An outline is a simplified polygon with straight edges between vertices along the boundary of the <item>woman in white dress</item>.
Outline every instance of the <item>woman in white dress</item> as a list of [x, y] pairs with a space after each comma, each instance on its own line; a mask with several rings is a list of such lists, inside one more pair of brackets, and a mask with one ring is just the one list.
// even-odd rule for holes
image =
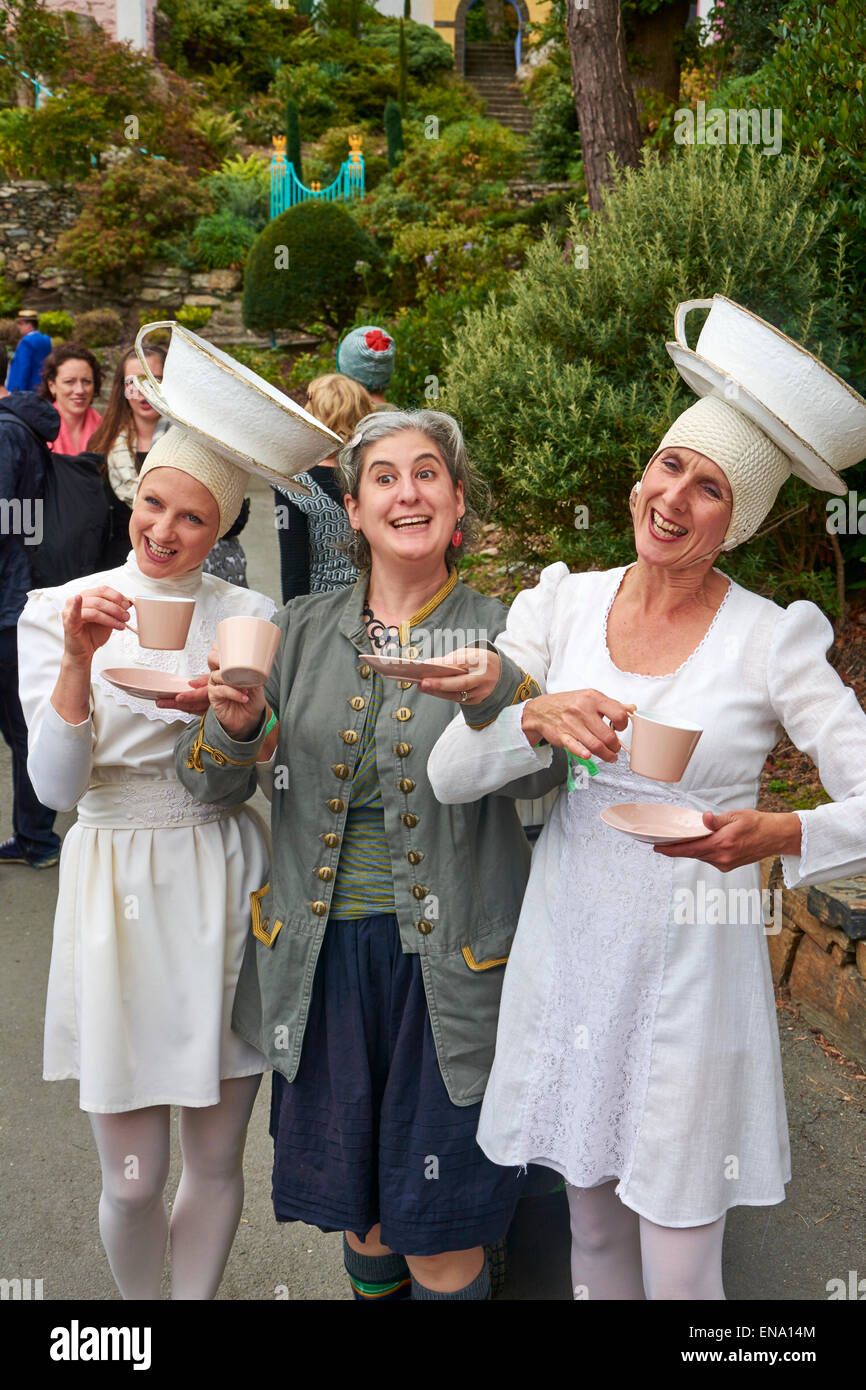
[[[19, 624], [21, 698], [29, 728], [29, 772], [41, 800], [58, 810], [79, 809], [63, 845], [45, 1024], [44, 1076], [49, 1080], [80, 1078], [80, 1107], [89, 1112], [102, 1168], [100, 1231], [116, 1283], [125, 1299], [158, 1299], [169, 1235], [174, 1299], [211, 1299], [219, 1285], [240, 1216], [243, 1197], [242, 1157], [248, 1121], [266, 1062], [261, 1054], [230, 1031], [229, 1018], [249, 920], [249, 892], [268, 877], [267, 832], [255, 814], [242, 807], [201, 806], [178, 783], [173, 763], [177, 728], [208, 704], [204, 688], [155, 704], [117, 688], [103, 676], [108, 668], [148, 667], [193, 678], [205, 671], [219, 620], [240, 613], [267, 619], [275, 608], [269, 598], [201, 573], [202, 560], [236, 516], [248, 476], [174, 427], [153, 448], [143, 468], [130, 523], [131, 555], [122, 567], [31, 594]], [[128, 628], [131, 598], [144, 595], [194, 598], [192, 626], [183, 652], [145, 650]], [[179, 1105], [183, 1172], [169, 1224], [163, 1194], [170, 1162], [170, 1105]]]
[[[780, 854], [788, 887], [866, 871], [866, 715], [824, 657], [834, 637], [829, 623], [812, 603], [795, 602], [786, 610], [740, 587], [712, 566], [719, 553], [755, 533], [791, 468], [788, 458], [753, 422], [725, 401], [706, 397], [676, 420], [631, 496], [637, 563], [613, 571], [570, 574], [562, 562], [545, 569], [536, 588], [518, 595], [496, 649], [534, 677], [545, 694], [494, 713], [493, 721], [473, 730], [459, 715], [440, 739], [427, 765], [435, 794], [446, 803], [472, 801], [549, 762], [554, 744], [599, 766], [560, 795], [533, 854], [531, 874], [504, 983], [494, 1064], [483, 1104], [478, 1142], [498, 1164], [541, 1163], [565, 1177], [571, 1211], [574, 1297], [597, 1299], [720, 1299], [724, 1216], [731, 1206], [781, 1203], [790, 1167], [778, 1034], [762, 912], [758, 860]], [[691, 722], [705, 730], [681, 781], [674, 786], [634, 775], [617, 737], [634, 706]], [[781, 728], [815, 761], [834, 803], [796, 814], [754, 810], [764, 761]], [[600, 812], [615, 803], [652, 801], [685, 805], [701, 811], [710, 836], [664, 848], [635, 841], [601, 823]], [[495, 657], [484, 674], [460, 678], [477, 704], [504, 675]]]

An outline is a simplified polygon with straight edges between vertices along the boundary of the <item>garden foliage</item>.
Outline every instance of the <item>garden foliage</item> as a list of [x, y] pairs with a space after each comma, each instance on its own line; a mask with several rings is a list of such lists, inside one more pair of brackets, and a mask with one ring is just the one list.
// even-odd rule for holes
[[[498, 498], [498, 520], [506, 527], [515, 552], [592, 568], [625, 562], [633, 553], [627, 494], [671, 420], [694, 399], [670, 361], [663, 343], [672, 338], [674, 308], [680, 300], [725, 293], [809, 346], [843, 376], [849, 368], [839, 328], [842, 282], [820, 280], [820, 253], [830, 217], [813, 203], [821, 166], [798, 159], [768, 160], [749, 148], [731, 154], [698, 147], [664, 163], [651, 155], [641, 170], [619, 174], [601, 213], [573, 220], [571, 243], [564, 249], [550, 234], [529, 249], [525, 267], [510, 278], [510, 303], [495, 299], [468, 316], [446, 348], [445, 405], [462, 419], [470, 446]], [[833, 610], [820, 498], [802, 485], [787, 484], [778, 507], [785, 511], [801, 500], [813, 509], [725, 561], [734, 572], [780, 596], [818, 597]], [[588, 507], [589, 529], [574, 526], [577, 504]], [[689, 332], [698, 333], [701, 315], [692, 315]]]

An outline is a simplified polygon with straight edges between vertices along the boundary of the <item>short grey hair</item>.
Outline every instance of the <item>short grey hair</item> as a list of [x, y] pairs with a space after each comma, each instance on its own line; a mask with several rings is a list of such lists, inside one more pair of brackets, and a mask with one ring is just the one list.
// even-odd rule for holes
[[[404, 431], [417, 430], [429, 438], [439, 449], [454, 484], [463, 482], [465, 513], [461, 525], [463, 540], [460, 546], [448, 545], [444, 558], [450, 570], [477, 534], [480, 510], [485, 510], [489, 502], [489, 489], [469, 461], [461, 431], [456, 419], [442, 412], [420, 409], [378, 411], [365, 416], [358, 424], [352, 438], [337, 454], [337, 478], [342, 493], [358, 498], [365, 451], [368, 445]], [[368, 541], [361, 531], [352, 531], [349, 540], [341, 547], [359, 570], [369, 569], [372, 557]]]

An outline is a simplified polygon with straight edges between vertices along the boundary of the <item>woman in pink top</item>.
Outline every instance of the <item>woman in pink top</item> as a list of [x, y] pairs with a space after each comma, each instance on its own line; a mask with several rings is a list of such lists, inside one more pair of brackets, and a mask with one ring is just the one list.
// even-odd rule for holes
[[53, 403], [61, 417], [61, 429], [55, 441], [48, 446], [53, 452], [76, 455], [87, 450], [90, 437], [97, 429], [102, 419], [101, 414], [92, 407], [92, 400], [101, 388], [101, 369], [94, 355], [87, 349], [78, 344], [70, 342], [61, 345], [49, 355], [44, 364], [40, 395]]

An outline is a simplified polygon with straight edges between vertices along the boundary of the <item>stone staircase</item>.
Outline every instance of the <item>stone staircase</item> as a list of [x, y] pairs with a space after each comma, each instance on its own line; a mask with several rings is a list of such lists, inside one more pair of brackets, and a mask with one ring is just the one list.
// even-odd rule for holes
[[510, 43], [486, 41], [465, 44], [465, 78], [487, 102], [487, 116], [523, 135], [529, 135], [532, 123], [532, 111], [520, 100], [520, 89], [515, 79], [514, 44]]

